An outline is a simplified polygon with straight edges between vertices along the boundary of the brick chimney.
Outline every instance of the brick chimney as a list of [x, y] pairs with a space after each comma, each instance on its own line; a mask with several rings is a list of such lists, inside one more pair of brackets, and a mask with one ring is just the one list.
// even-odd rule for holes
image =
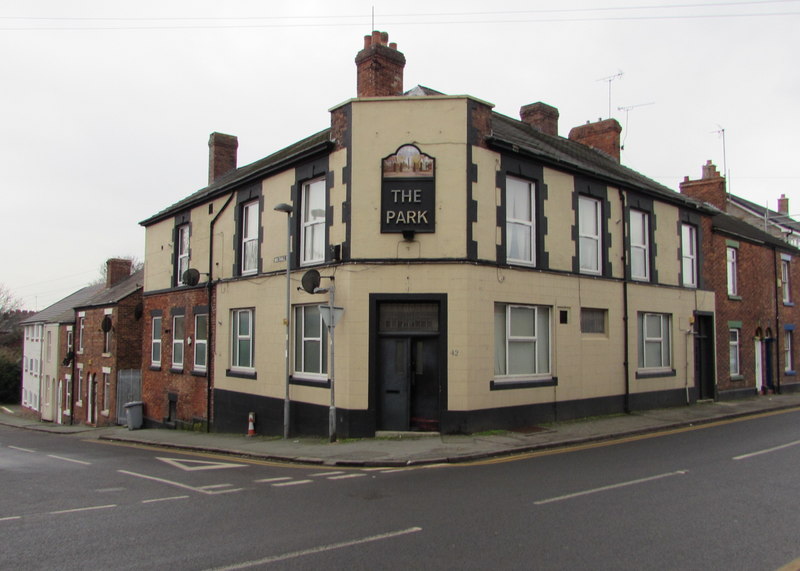
[[727, 195], [726, 190], [726, 181], [717, 170], [716, 166], [709, 159], [702, 169], [702, 176], [700, 180], [691, 181], [687, 175], [680, 184], [680, 193], [690, 197], [710, 204], [724, 211], [726, 210]]
[[209, 172], [208, 183], [210, 184], [225, 174], [233, 170], [237, 167], [237, 158], [238, 140], [236, 136], [215, 132], [210, 135], [208, 144], [209, 146]]
[[619, 123], [614, 119], [607, 119], [605, 120], [599, 120], [595, 123], [588, 123], [571, 129], [568, 136], [570, 140], [589, 146], [604, 153], [619, 163], [620, 161], [620, 134], [622, 129]]
[[785, 215], [789, 215], [789, 199], [784, 195], [786, 194], [782, 194], [778, 200], [778, 213]]
[[110, 288], [131, 275], [132, 261], [128, 259], [116, 258], [107, 259], [106, 266], [106, 288]]
[[373, 31], [371, 35], [364, 36], [364, 48], [357, 54], [355, 61], [357, 68], [357, 97], [375, 97], [398, 96], [403, 95], [403, 70], [406, 62], [403, 54], [397, 50], [397, 43], [388, 43], [388, 32]]
[[520, 117], [523, 122], [543, 133], [554, 136], [558, 136], [558, 123], [559, 113], [556, 108], [541, 102], [538, 102], [520, 107]]

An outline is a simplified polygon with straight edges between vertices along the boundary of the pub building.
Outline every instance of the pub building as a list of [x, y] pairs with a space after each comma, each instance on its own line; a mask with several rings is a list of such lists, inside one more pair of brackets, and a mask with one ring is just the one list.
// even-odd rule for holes
[[446, 95], [421, 86], [403, 92], [404, 57], [386, 33], [373, 32], [357, 55], [357, 96], [332, 107], [330, 127], [251, 164], [236, 166], [237, 137], [214, 132], [210, 138], [209, 185], [142, 222], [146, 230], [143, 395], [146, 426], [208, 425], [212, 430], [244, 433], [251, 425], [258, 434], [309, 434], [363, 437], [382, 431], [432, 431], [466, 433], [491, 429], [520, 429], [555, 420], [690, 403], [715, 383], [713, 367], [695, 367], [695, 359], [714, 348], [695, 345], [691, 333], [696, 322], [713, 322], [714, 294], [702, 281], [702, 258], [694, 255], [711, 209], [620, 164], [620, 126], [614, 118], [575, 127], [566, 138], [558, 134], [558, 110], [542, 102], [522, 106], [519, 120], [494, 112], [491, 104], [468, 95]]

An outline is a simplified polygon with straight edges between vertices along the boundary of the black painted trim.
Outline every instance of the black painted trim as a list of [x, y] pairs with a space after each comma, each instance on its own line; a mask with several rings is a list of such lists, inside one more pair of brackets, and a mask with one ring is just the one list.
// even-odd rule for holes
[[655, 262], [658, 246], [655, 241], [655, 234], [657, 227], [657, 220], [654, 209], [654, 199], [629, 191], [626, 197], [626, 206], [625, 217], [627, 228], [630, 229], [630, 210], [636, 210], [648, 213], [648, 235], [649, 251], [648, 251], [650, 275], [648, 281], [632, 280], [630, 262], [631, 258], [630, 253], [630, 241], [628, 237], [629, 232], [626, 232], [625, 246], [628, 252], [626, 256], [627, 264], [625, 271], [626, 279], [635, 283], [642, 283], [659, 284], [658, 273]]
[[172, 233], [173, 251], [172, 255], [173, 273], [171, 285], [174, 287], [183, 287], [179, 282], [181, 278], [178, 274], [179, 263], [178, 258], [178, 243], [179, 245], [178, 235], [179, 227], [186, 226], [189, 236], [189, 260], [191, 261], [191, 247], [192, 226], [190, 216], [190, 211], [185, 211], [177, 214], [174, 218], [174, 223]]
[[209, 312], [209, 306], [207, 305], [197, 305], [195, 306], [194, 306], [192, 311], [194, 315], [204, 314], [208, 314]]
[[[612, 243], [612, 234], [609, 229], [609, 221], [611, 214], [611, 205], [608, 196], [608, 187], [601, 182], [584, 177], [576, 176], [572, 178], [574, 182], [573, 207], [575, 224], [572, 228], [572, 237], [574, 242], [575, 252], [573, 259], [573, 273], [582, 275], [599, 277], [612, 277], [612, 266], [609, 254]], [[601, 270], [600, 276], [596, 274], [585, 274], [580, 271], [579, 210], [579, 199], [581, 195], [599, 200], [601, 204], [601, 212], [600, 216], [601, 224], [601, 258], [600, 262]]]
[[[264, 205], [261, 180], [252, 183], [238, 190], [236, 196], [236, 203], [234, 211], [234, 225], [235, 229], [233, 237], [233, 250], [235, 253], [232, 271], [232, 275], [238, 277], [248, 277], [262, 273], [261, 249], [264, 237], [263, 219]], [[242, 256], [241, 239], [243, 231], [243, 218], [242, 216], [244, 205], [252, 201], [257, 201], [258, 205], [259, 223], [258, 222], [259, 231], [257, 245], [257, 268], [254, 274], [249, 273], [245, 276], [242, 276]]]
[[[330, 262], [332, 258], [329, 239], [330, 229], [333, 223], [333, 206], [330, 202], [330, 194], [334, 179], [334, 173], [329, 170], [329, 156], [325, 155], [314, 160], [295, 167], [295, 181], [291, 188], [291, 196], [294, 207], [290, 215], [292, 246], [292, 268], [301, 268], [301, 260], [302, 210], [304, 206], [302, 202], [302, 191], [303, 185], [313, 180], [321, 178], [325, 178], [325, 194], [326, 216], [324, 246], [324, 263]], [[308, 264], [302, 267], [318, 266], [314, 264]]]
[[490, 381], [490, 391], [506, 390], [532, 388], [543, 387], [552, 387], [558, 385], [558, 377], [553, 377], [549, 379], [511, 381], [506, 382], [493, 380]]
[[290, 375], [289, 382], [290, 385], [303, 386], [330, 389], [331, 383], [330, 379], [316, 381], [316, 380], [304, 378], [296, 378]]
[[249, 379], [253, 379], [253, 380], [257, 379], [257, 373], [255, 372], [250, 373], [241, 371], [237, 371], [230, 369], [226, 369], [226, 376], [228, 377]]
[[671, 377], [676, 377], [676, 372], [673, 368], [669, 371], [648, 372], [636, 371], [635, 374], [635, 378], [640, 379], [660, 378]]
[[466, 224], [466, 237], [465, 235], [466, 255], [467, 259], [472, 261], [477, 260], [478, 254], [478, 243], [474, 240], [473, 227], [473, 223], [478, 222], [478, 203], [474, 196], [473, 190], [474, 184], [478, 182], [478, 165], [473, 162], [473, 145], [475, 144], [477, 137], [473, 119], [478, 103], [471, 100], [468, 104], [470, 108], [467, 113], [467, 131], [470, 140], [467, 141], [466, 150]]

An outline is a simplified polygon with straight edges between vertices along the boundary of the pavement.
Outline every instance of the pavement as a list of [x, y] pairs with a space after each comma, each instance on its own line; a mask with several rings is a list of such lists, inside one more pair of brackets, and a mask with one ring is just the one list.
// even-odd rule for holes
[[387, 467], [466, 462], [580, 445], [719, 422], [800, 408], [800, 393], [762, 396], [730, 401], [704, 402], [686, 406], [544, 424], [527, 432], [497, 431], [468, 435], [444, 435], [436, 433], [379, 433], [375, 438], [347, 439], [332, 443], [326, 438], [299, 437], [286, 439], [270, 437], [164, 429], [129, 430], [125, 427], [92, 427], [84, 425], [61, 425], [37, 420], [24, 415], [19, 405], [0, 405], [0, 425], [73, 436], [84, 439], [95, 439], [192, 451], [225, 454], [256, 459], [303, 464], [360, 467]]

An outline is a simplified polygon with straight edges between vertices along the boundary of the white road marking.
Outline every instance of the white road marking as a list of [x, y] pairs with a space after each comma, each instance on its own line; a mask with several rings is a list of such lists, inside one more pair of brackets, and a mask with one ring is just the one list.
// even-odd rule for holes
[[796, 441], [774, 447], [738, 456], [731, 458], [734, 460], [740, 460], [745, 459], [764, 454], [769, 453], [783, 449], [800, 444], [800, 440]]
[[203, 487], [195, 487], [185, 484], [143, 474], [141, 474], [124, 470], [118, 470], [119, 473], [150, 480], [185, 489], [210, 495], [228, 493], [241, 490], [241, 488], [216, 491], [208, 489], [204, 489]]
[[25, 452], [30, 453], [35, 453], [35, 450], [28, 449], [11, 445], [7, 447], [16, 450]]
[[367, 475], [368, 474], [360, 473], [351, 473], [347, 474], [334, 476], [327, 478], [330, 480], [336, 480], [354, 478], [363, 477]]
[[154, 503], [168, 501], [172, 501], [182, 499], [186, 499], [190, 497], [187, 495], [183, 495], [179, 496], [167, 497], [162, 498], [158, 498], [146, 500], [142, 500], [141, 503], [146, 504], [150, 503]]
[[127, 488], [121, 487], [114, 487], [110, 488], [106, 488], [94, 490], [98, 493], [107, 493], [124, 491]]
[[311, 481], [313, 480], [294, 480], [292, 481], [276, 483], [272, 484], [273, 487], [282, 487], [298, 485], [304, 484], [313, 482]]
[[228, 566], [215, 568], [213, 571], [231, 571], [239, 569], [244, 569], [305, 556], [323, 553], [329, 551], [402, 536], [422, 531], [421, 527], [413, 527], [407, 529], [366, 537], [358, 539], [320, 546], [302, 550], [251, 561], [244, 562]]
[[386, 469], [380, 470], [380, 473], [386, 473], [386, 474], [406, 471], [409, 469], [407, 468], [396, 468], [394, 469]]
[[14, 414], [12, 410], [4, 406], [0, 407], [1, 409], [7, 413], [12, 414]]
[[313, 477], [327, 477], [335, 475], [345, 474], [347, 472], [339, 471], [331, 471], [327, 472], [323, 472], [311, 474], [308, 476]]
[[156, 457], [157, 459], [185, 471], [193, 471], [208, 470], [246, 467], [246, 464], [215, 462], [177, 458]]
[[602, 492], [653, 481], [673, 476], [684, 475], [688, 472], [686, 469], [673, 472], [667, 473], [610, 485], [556, 497], [534, 502], [534, 505], [542, 505], [592, 494]]
[[272, 477], [274, 478], [269, 478], [254, 480], [254, 482], [259, 483], [270, 483], [282, 481], [287, 481], [293, 479], [290, 477]]
[[4, 521], [8, 521], [17, 520], [21, 519], [21, 516], [10, 516], [6, 517], [0, 518], [0, 522]]
[[110, 505], [94, 506], [56, 511], [49, 512], [50, 515], [55, 515], [88, 511], [98, 510], [105, 509], [114, 508], [118, 506], [115, 504], [108, 504]]
[[51, 458], [62, 460], [79, 464], [86, 465], [91, 465], [91, 463], [89, 462], [73, 459], [59, 456], [50, 454], [46, 455]]

